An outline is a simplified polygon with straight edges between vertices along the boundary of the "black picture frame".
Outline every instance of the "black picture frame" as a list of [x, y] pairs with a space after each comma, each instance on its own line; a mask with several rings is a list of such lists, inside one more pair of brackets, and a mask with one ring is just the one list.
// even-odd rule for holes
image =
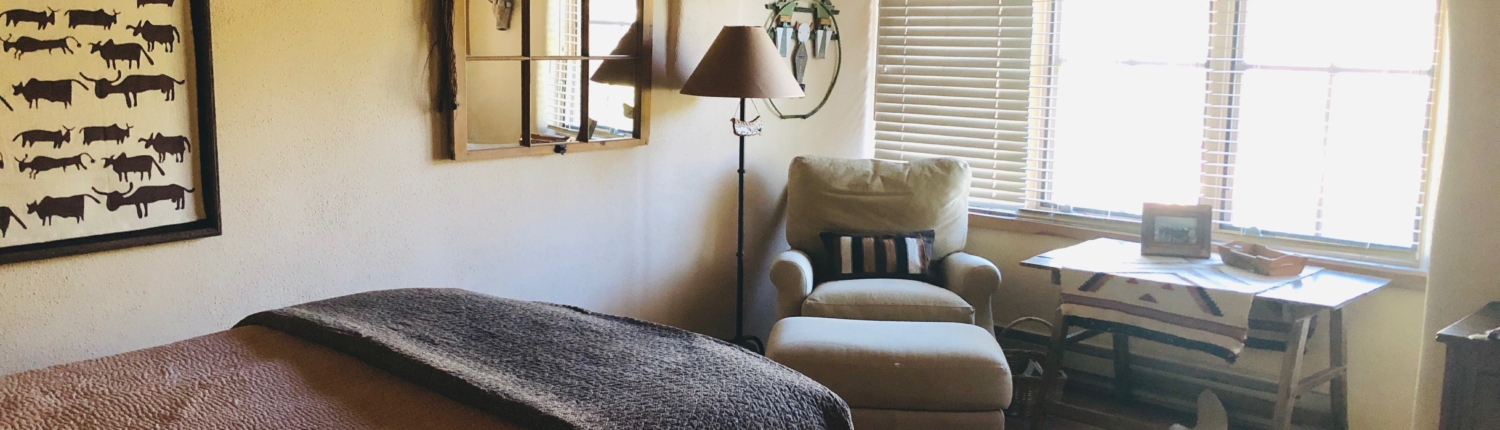
[[200, 170], [199, 174], [205, 218], [190, 223], [17, 246], [0, 249], [0, 264], [6, 264], [55, 258], [218, 236], [223, 234], [217, 158], [217, 144], [210, 0], [185, 0], [189, 6], [194, 50], [196, 121], [198, 132], [197, 153]]
[[[1175, 205], [1147, 203], [1142, 208], [1141, 254], [1148, 256], [1163, 256], [1206, 259], [1211, 257], [1212, 243], [1212, 205]], [[1167, 234], [1159, 230], [1174, 229], [1173, 235], [1184, 240], [1166, 240], [1163, 236]], [[1179, 226], [1181, 219], [1192, 219], [1192, 226]], [[1174, 224], [1169, 226], [1162, 218], [1172, 218]]]

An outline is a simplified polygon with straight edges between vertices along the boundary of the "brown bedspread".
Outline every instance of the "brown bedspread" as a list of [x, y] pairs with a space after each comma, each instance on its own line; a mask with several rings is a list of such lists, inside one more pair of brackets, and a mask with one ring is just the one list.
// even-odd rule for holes
[[0, 377], [0, 429], [111, 428], [220, 429], [242, 428], [289, 429], [519, 429], [513, 425], [371, 367], [354, 358], [269, 328], [247, 326], [150, 349]]

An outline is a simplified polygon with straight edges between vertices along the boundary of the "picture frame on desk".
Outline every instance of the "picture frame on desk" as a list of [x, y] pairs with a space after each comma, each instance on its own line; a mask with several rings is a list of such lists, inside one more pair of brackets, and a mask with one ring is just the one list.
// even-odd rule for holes
[[1143, 205], [1142, 217], [1141, 254], [1148, 256], [1163, 256], [1206, 259], [1210, 258], [1212, 245], [1212, 207], [1208, 205], [1176, 205], [1147, 203]]

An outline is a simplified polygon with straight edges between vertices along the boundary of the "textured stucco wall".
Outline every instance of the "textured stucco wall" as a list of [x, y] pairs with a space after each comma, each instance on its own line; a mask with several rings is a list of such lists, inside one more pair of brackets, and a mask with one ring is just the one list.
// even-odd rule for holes
[[[415, 286], [450, 286], [510, 297], [553, 301], [643, 318], [721, 336], [733, 331], [734, 168], [736, 148], [725, 119], [734, 111], [734, 101], [677, 96], [676, 90], [724, 24], [760, 24], [765, 18], [760, 3], [734, 0], [659, 0], [652, 143], [642, 148], [531, 158], [459, 163], [434, 160], [434, 117], [428, 113], [426, 2], [394, 0], [232, 0], [213, 3], [225, 237], [0, 267], [0, 375], [128, 351], [226, 329], [241, 317], [255, 311], [366, 290]], [[753, 330], [767, 331], [774, 293], [763, 275], [768, 253], [785, 248], [775, 227], [789, 159], [800, 154], [859, 156], [867, 113], [867, 67], [845, 67], [843, 83], [828, 108], [813, 121], [768, 121], [768, 136], [751, 140], [748, 191]], [[846, 65], [868, 63], [870, 5], [844, 1]]]
[[1500, 183], [1500, 171], [1494, 167], [1500, 159], [1500, 71], [1500, 0], [1448, 0], [1447, 99], [1447, 135], [1431, 241], [1429, 283], [1422, 334], [1421, 377], [1413, 429], [1432, 429], [1438, 426], [1445, 353], [1434, 339], [1436, 332], [1494, 300], [1500, 300], [1500, 267], [1496, 263], [1500, 248], [1500, 203], [1495, 197], [1495, 186]]

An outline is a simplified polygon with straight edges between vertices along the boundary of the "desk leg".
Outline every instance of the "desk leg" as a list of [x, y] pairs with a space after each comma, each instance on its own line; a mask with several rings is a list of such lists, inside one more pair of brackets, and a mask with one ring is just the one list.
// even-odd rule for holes
[[1052, 386], [1060, 376], [1063, 363], [1063, 357], [1067, 343], [1067, 336], [1069, 329], [1066, 318], [1059, 309], [1057, 313], [1050, 344], [1044, 366], [1043, 390], [1038, 404], [1039, 410], [1031, 417], [1031, 430], [1045, 430], [1046, 415], [1056, 410], [1048, 400], [1053, 394], [1046, 388]]
[[[1342, 309], [1335, 309], [1330, 311], [1330, 367], [1338, 368], [1347, 367], [1347, 342], [1345, 336], [1343, 314]], [[1332, 380], [1330, 388], [1331, 408], [1331, 413], [1335, 430], [1348, 430], [1348, 411], [1347, 370]]]
[[1116, 400], [1122, 403], [1128, 404], [1134, 401], [1133, 390], [1133, 375], [1131, 365], [1130, 337], [1123, 333], [1112, 333], [1113, 341], [1113, 361], [1115, 374], [1114, 383]]
[[1292, 417], [1299, 388], [1304, 353], [1306, 346], [1312, 315], [1299, 317], [1294, 323], [1289, 335], [1290, 337], [1283, 359], [1272, 425], [1272, 430], [1291, 430]]

